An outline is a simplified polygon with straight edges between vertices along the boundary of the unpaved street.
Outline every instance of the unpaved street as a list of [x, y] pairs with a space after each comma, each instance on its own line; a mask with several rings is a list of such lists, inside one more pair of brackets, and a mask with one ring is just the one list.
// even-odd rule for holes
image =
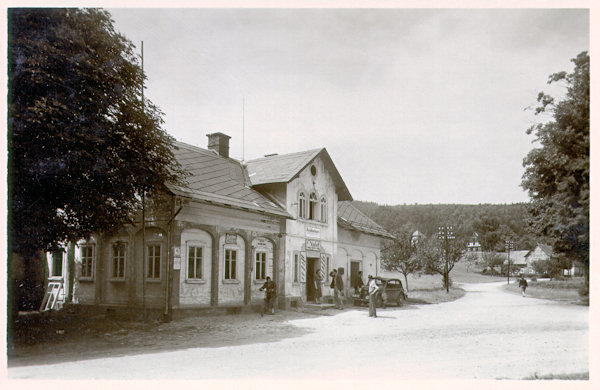
[[89, 360], [48, 365], [13, 367], [8, 370], [8, 378], [67, 379], [297, 379], [327, 380], [337, 378], [363, 381], [368, 378], [391, 379], [498, 379], [502, 378], [521, 379], [535, 375], [588, 373], [588, 307], [563, 304], [506, 293], [501, 288], [502, 283], [462, 285], [468, 292], [464, 297], [454, 302], [435, 305], [425, 305], [379, 310], [377, 319], [369, 318], [365, 310], [348, 310], [332, 316], [319, 316], [291, 321], [301, 335], [279, 341], [213, 348], [197, 348], [175, 351]]

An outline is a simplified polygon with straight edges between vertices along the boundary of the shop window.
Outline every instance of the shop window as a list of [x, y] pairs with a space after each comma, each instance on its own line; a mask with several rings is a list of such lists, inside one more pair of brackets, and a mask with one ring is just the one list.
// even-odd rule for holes
[[148, 279], [160, 279], [161, 252], [161, 244], [151, 244], [147, 246], [147, 275], [146, 273]]
[[80, 247], [82, 269], [81, 267], [81, 278], [92, 279], [93, 277], [94, 256], [95, 252], [95, 245], [91, 244], [87, 244]]
[[257, 251], [255, 254], [255, 280], [265, 280], [266, 278], [266, 258], [267, 253], [263, 251]]
[[301, 218], [306, 218], [307, 204], [306, 196], [302, 191], [299, 195], [298, 208], [298, 217]]
[[308, 219], [312, 220], [316, 220], [317, 218], [317, 206], [318, 202], [317, 197], [315, 193], [311, 193], [309, 197], [308, 214]]
[[126, 247], [126, 244], [122, 243], [114, 243], [112, 246], [112, 269], [111, 274], [112, 278], [117, 279], [123, 279], [125, 276]]
[[61, 277], [62, 275], [63, 259], [63, 253], [61, 250], [57, 250], [52, 252], [52, 264], [51, 275], [49, 276], [56, 277]]
[[188, 268], [187, 279], [194, 280], [203, 279], [203, 247], [195, 245], [190, 245], [188, 248]]
[[320, 221], [326, 223], [327, 221], [327, 201], [325, 197], [322, 197], [320, 201]]
[[236, 278], [237, 254], [237, 250], [231, 249], [225, 249], [225, 263], [224, 268], [225, 272], [224, 279], [227, 280], [235, 280]]

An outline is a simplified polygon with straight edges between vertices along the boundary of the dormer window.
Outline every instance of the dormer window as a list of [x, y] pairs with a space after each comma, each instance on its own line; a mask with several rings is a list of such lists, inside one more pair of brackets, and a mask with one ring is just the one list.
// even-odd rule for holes
[[306, 218], [307, 208], [307, 202], [305, 194], [302, 191], [299, 195], [298, 208], [298, 218]]
[[317, 218], [317, 212], [318, 202], [317, 197], [315, 193], [311, 193], [309, 199], [308, 215], [308, 219], [312, 220], [316, 220]]

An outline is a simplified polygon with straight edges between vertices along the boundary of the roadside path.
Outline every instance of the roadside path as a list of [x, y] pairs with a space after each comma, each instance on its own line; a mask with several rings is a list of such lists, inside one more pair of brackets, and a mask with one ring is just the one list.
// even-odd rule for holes
[[266, 380], [326, 380], [365, 381], [372, 377], [384, 380], [417, 379], [524, 379], [534, 375], [588, 373], [588, 307], [562, 304], [550, 301], [523, 297], [503, 292], [502, 283], [462, 284], [468, 294], [454, 302], [379, 310], [377, 319], [369, 318], [365, 310], [348, 310], [337, 315], [291, 320], [290, 336], [297, 332], [299, 336], [271, 342], [213, 348], [193, 348], [184, 350], [44, 365], [8, 368], [8, 378], [63, 379], [149, 379]]

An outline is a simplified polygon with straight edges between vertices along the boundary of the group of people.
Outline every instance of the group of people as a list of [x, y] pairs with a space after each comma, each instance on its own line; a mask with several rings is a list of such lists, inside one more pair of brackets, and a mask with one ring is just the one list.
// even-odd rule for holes
[[[334, 293], [334, 299], [335, 309], [344, 310], [344, 283], [342, 273], [335, 269], [330, 272], [331, 281], [330, 288], [332, 288]], [[259, 289], [259, 291], [265, 291], [265, 297], [262, 315], [266, 313], [274, 314], [274, 304], [276, 296], [276, 284], [268, 275], [264, 284]], [[373, 277], [369, 274], [368, 279], [369, 311], [369, 317], [377, 317], [376, 312], [376, 301], [377, 293], [380, 288]], [[322, 284], [323, 278], [320, 270], [316, 270], [313, 281], [314, 285], [314, 296], [316, 304], [321, 304], [322, 294]], [[356, 293], [359, 293], [364, 285], [362, 278], [362, 272], [359, 271], [354, 286]]]

